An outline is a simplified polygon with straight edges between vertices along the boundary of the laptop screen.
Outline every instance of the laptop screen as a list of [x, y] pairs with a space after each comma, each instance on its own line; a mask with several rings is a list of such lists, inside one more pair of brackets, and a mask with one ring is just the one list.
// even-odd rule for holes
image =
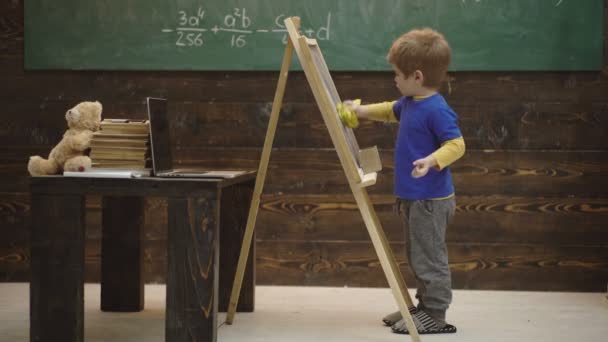
[[167, 109], [167, 100], [165, 99], [147, 97], [147, 102], [148, 116], [150, 128], [151, 141], [151, 150], [153, 169], [154, 174], [165, 171], [169, 171], [172, 170], [172, 158], [170, 138], [169, 121]]

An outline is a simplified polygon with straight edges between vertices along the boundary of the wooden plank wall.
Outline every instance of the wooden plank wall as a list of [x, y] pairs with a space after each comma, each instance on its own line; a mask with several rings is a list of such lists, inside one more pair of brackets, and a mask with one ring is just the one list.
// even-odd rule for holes
[[[466, 156], [453, 167], [458, 205], [456, 218], [448, 234], [454, 288], [580, 291], [605, 291], [608, 280], [608, 189], [606, 181], [608, 166], [608, 61], [603, 72], [452, 72], [449, 86], [441, 91], [459, 114], [468, 149]], [[277, 72], [165, 72], [23, 71], [23, 0], [0, 1], [0, 251], [0, 281], [28, 281], [29, 272], [30, 205], [26, 164], [29, 155], [47, 153], [64, 132], [64, 112], [80, 100], [99, 100], [104, 104], [104, 117], [144, 117], [144, 97], [160, 96], [169, 98], [178, 160], [182, 165], [257, 168], [278, 76]], [[257, 225], [258, 263], [258, 284], [352, 286], [382, 287], [387, 285], [314, 100], [302, 73], [292, 72], [289, 79]], [[369, 189], [384, 227], [404, 269], [403, 240], [399, 222], [392, 212], [393, 147], [397, 130], [393, 125], [365, 122], [356, 132], [361, 147], [379, 146], [384, 166], [377, 185]], [[145, 272], [147, 282], [164, 282], [166, 271], [166, 201], [150, 197], [146, 213]], [[387, 72], [333, 73], [341, 98], [362, 98], [368, 102], [397, 98], [392, 74]], [[100, 198], [91, 195], [87, 205], [86, 281], [100, 280]], [[405, 280], [414, 284], [408, 271]]]

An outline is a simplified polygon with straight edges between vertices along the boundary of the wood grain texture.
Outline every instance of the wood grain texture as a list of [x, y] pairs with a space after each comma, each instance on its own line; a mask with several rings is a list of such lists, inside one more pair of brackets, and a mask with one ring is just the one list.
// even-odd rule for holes
[[143, 198], [134, 196], [103, 196], [102, 201], [102, 254], [101, 267], [102, 271], [101, 290], [101, 310], [113, 312], [137, 312], [144, 309], [143, 251], [142, 245], [144, 226], [144, 203]]
[[[30, 301], [30, 341], [42, 342], [47, 341], [72, 341], [79, 342], [84, 341], [84, 281], [84, 197], [76, 195], [58, 196], [36, 195], [32, 200], [32, 209], [33, 215], [32, 230]], [[76, 213], [70, 215], [65, 213]]]
[[[589, 245], [600, 244], [608, 238], [605, 226], [608, 221], [608, 199], [546, 197], [468, 196], [457, 196], [457, 214], [448, 231], [448, 241], [463, 243], [469, 241], [484, 243], [543, 243]], [[357, 212], [352, 194], [338, 195], [269, 195], [263, 197], [260, 211], [258, 240], [333, 241], [367, 241], [367, 236], [363, 228], [363, 223]], [[146, 200], [144, 240], [146, 244], [166, 240], [166, 201], [159, 198]], [[394, 197], [390, 195], [372, 196], [372, 200], [389, 238], [393, 242], [402, 241], [399, 219], [393, 212]], [[93, 243], [99, 243], [101, 239], [100, 208], [98, 203], [88, 201], [86, 218], [87, 240]], [[10, 238], [27, 231], [25, 226], [16, 223], [13, 229], [3, 229], [0, 246], [17, 251], [23, 251], [28, 249], [8, 244]], [[29, 261], [28, 253], [18, 252], [5, 254], [3, 262], [13, 261], [18, 264]], [[23, 221], [30, 216], [12, 216], [14, 221]], [[24, 240], [13, 240], [23, 244], [30, 235], [22, 234]], [[29, 213], [30, 208], [29, 199], [23, 203]], [[144, 260], [152, 260], [150, 255]]]
[[[252, 181], [222, 190], [220, 209], [220, 263], [218, 307], [219, 312], [227, 312], [236, 272], [247, 222], [249, 210], [254, 188], [254, 181]], [[254, 232], [244, 273], [236, 312], [253, 312], [255, 308], [255, 287], [256, 273], [255, 266], [257, 254], [255, 240], [256, 235]]]
[[17, 53], [18, 52], [23, 51], [23, 30], [24, 26], [23, 19], [23, 2], [19, 0], [17, 1], [3, 1], [0, 5], [0, 56], [5, 56]]
[[[487, 100], [465, 101], [459, 99], [450, 103], [457, 113], [468, 149], [545, 149], [562, 150], [607, 148], [608, 144], [602, 137], [607, 135], [608, 99], [593, 101], [532, 101], [492, 102]], [[177, 102], [170, 97], [169, 108], [172, 129], [181, 133], [174, 136], [174, 144], [178, 147], [262, 147], [269, 117], [269, 102], [233, 102], [229, 103], [203, 102]], [[48, 101], [43, 104], [14, 102], [6, 107], [0, 123], [6, 127], [0, 142], [13, 144], [52, 145], [59, 141], [64, 130], [63, 113], [78, 102], [74, 101]], [[317, 107], [312, 103], [295, 103], [285, 102], [282, 108], [273, 148], [333, 148]], [[361, 147], [376, 145], [384, 149], [392, 149], [397, 135], [397, 125], [365, 121], [354, 131]], [[145, 103], [116, 102], [110, 98], [103, 103], [105, 116], [118, 117], [145, 118]], [[33, 126], [28, 118], [34, 116], [45, 118]], [[608, 93], [608, 81], [599, 85], [603, 93]]]
[[[600, 197], [606, 193], [603, 188], [595, 185], [603, 183], [605, 173], [608, 168], [608, 153], [602, 150], [588, 151], [485, 150], [469, 150], [462, 159], [458, 161], [451, 167], [457, 193], [463, 195], [555, 196]], [[335, 151], [323, 149], [279, 149], [272, 152], [264, 194], [279, 193], [292, 194], [348, 193], [348, 186]], [[177, 165], [185, 167], [255, 169], [261, 151], [257, 149], [197, 148], [179, 149], [175, 156]], [[24, 192], [22, 187], [27, 186], [28, 176], [25, 170], [26, 161], [7, 161], [0, 170], [0, 185], [5, 192]], [[393, 150], [381, 150], [380, 155], [384, 170], [379, 175], [376, 185], [369, 189], [372, 194], [392, 193], [393, 179]], [[150, 189], [150, 196], [154, 195]]]
[[[500, 196], [457, 196], [457, 213], [452, 224], [448, 228], [447, 239], [448, 243], [466, 243], [472, 241], [485, 244], [498, 243], [512, 243], [592, 245], [601, 245], [608, 237], [608, 231], [604, 228], [608, 220], [608, 203], [605, 199], [519, 198]], [[352, 195], [341, 196], [268, 196], [263, 202], [259, 220], [260, 228], [258, 235], [258, 240], [287, 241], [319, 241], [364, 242], [369, 240]], [[404, 239], [400, 219], [393, 211], [394, 197], [389, 195], [371, 197], [390, 242], [398, 242]]]
[[[460, 289], [527, 290], [550, 291], [591, 291], [600, 292], [604, 290], [608, 264], [608, 252], [604, 245], [564, 245], [545, 243], [448, 243], [451, 269], [453, 273], [453, 288]], [[257, 240], [257, 284], [268, 285], [287, 285], [387, 287], [371, 242], [319, 241]], [[147, 282], [165, 283], [165, 256], [166, 240], [146, 244], [144, 266]], [[99, 282], [99, 243], [88, 241], [87, 246], [85, 278], [90, 282]], [[403, 242], [393, 242], [391, 246], [401, 266], [407, 283], [414, 283], [404, 261]], [[22, 267], [21, 271], [14, 271], [12, 281], [26, 281], [29, 276], [29, 267]], [[2, 255], [10, 254], [1, 249]]]
[[[604, 291], [604, 281], [608, 275], [608, 249], [604, 247], [570, 247], [520, 244], [493, 244], [481, 245], [472, 244], [448, 244], [453, 287], [461, 289], [496, 289], [568, 291]], [[315, 242], [264, 241], [259, 243], [258, 274], [260, 283], [270, 282], [277, 285], [344, 286], [363, 286], [386, 287], [387, 285], [371, 243]], [[400, 244], [391, 244], [400, 265], [407, 283], [414, 284], [414, 280], [404, 260], [404, 245]]]
[[[595, 185], [602, 183], [607, 167], [606, 162], [608, 155], [605, 151], [571, 151], [565, 152], [553, 151], [517, 150], [469, 150], [462, 159], [458, 161], [451, 167], [457, 193], [463, 195], [555, 196], [579, 196], [598, 197], [606, 192]], [[317, 194], [326, 193], [335, 194], [348, 193], [348, 186], [335, 151], [322, 149], [279, 149], [273, 152], [270, 162], [267, 184], [264, 189], [266, 194]], [[214, 165], [225, 168], [254, 165], [259, 155], [258, 151], [247, 149], [207, 149], [200, 153], [193, 149], [179, 150], [176, 156], [183, 166], [205, 166]], [[394, 164], [392, 150], [380, 150], [383, 168], [375, 185], [369, 189], [371, 194], [381, 194], [392, 193]], [[187, 156], [202, 156], [195, 159]]]
[[[463, 246], [469, 244], [480, 251], [479, 258], [483, 259], [485, 251], [491, 251], [494, 246], [500, 246], [506, 253], [520, 245], [534, 246], [538, 249], [544, 246], [569, 254], [569, 267], [586, 269], [588, 261], [577, 253], [587, 247], [598, 253], [598, 257], [605, 256], [606, 226], [608, 213], [606, 200], [588, 199], [485, 197], [475, 197], [459, 196], [455, 220], [448, 230], [448, 242], [451, 246]], [[331, 196], [270, 196], [263, 198], [258, 223], [258, 244], [287, 244], [339, 244], [347, 251], [361, 244], [369, 244], [369, 238], [351, 195]], [[165, 216], [157, 214], [167, 207], [164, 201], [156, 200], [148, 201], [147, 217], [155, 217], [156, 223], [149, 222], [144, 243], [144, 268], [147, 275], [146, 280], [155, 282], [164, 281], [164, 274], [166, 237]], [[372, 198], [381, 221], [389, 239], [395, 246], [403, 242], [399, 219], [392, 212], [393, 196], [385, 195]], [[22, 248], [4, 248], [0, 252], [5, 270], [2, 275], [3, 279], [26, 280], [29, 261], [27, 250]], [[99, 281], [98, 271], [100, 260], [100, 240], [88, 239], [86, 249], [87, 281]], [[365, 276], [361, 273], [352, 273], [344, 282], [354, 284], [378, 283], [378, 278]], [[470, 278], [467, 284], [470, 288], [487, 287], [492, 274]], [[258, 283], [275, 284], [282, 281], [280, 273], [270, 277], [258, 276]], [[258, 267], [263, 263], [269, 250], [263, 249], [257, 253]], [[497, 280], [491, 285], [497, 289], [508, 289], [514, 282], [501, 283]], [[538, 279], [531, 273], [520, 279], [530, 284], [538, 283]], [[326, 278], [319, 278], [317, 285], [322, 285], [322, 279], [334, 282], [332, 274], [325, 274]], [[554, 276], [562, 271], [558, 268], [545, 269], [546, 273], [555, 272]], [[89, 212], [99, 211], [94, 202]], [[521, 258], [529, 263], [527, 255], [522, 252]], [[90, 228], [94, 220], [88, 217], [87, 222]], [[468, 267], [459, 270], [464, 273], [473, 269]], [[291, 285], [298, 284], [293, 279]], [[577, 280], [573, 286], [581, 284]], [[464, 286], [463, 282], [454, 286]], [[337, 253], [345, 253], [339, 249]]]
[[166, 341], [216, 341], [217, 325], [217, 299], [219, 280], [219, 245], [218, 222], [215, 218], [218, 209], [216, 199], [203, 197], [190, 199], [175, 197], [168, 199], [168, 220], [171, 227], [168, 249], [166, 324]]

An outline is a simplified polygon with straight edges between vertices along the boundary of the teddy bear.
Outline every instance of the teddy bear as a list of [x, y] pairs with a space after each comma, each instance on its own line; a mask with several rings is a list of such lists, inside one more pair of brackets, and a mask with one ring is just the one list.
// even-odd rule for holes
[[102, 106], [99, 102], [85, 102], [78, 103], [78, 104], [66, 112], [65, 117], [68, 125], [68, 129], [64, 134], [62, 139], [51, 151], [47, 159], [37, 156], [31, 156], [28, 163], [28, 171], [33, 176], [60, 174], [64, 171], [84, 171], [90, 168], [92, 164], [91, 160], [85, 153], [89, 147], [94, 133], [100, 129], [101, 120]]

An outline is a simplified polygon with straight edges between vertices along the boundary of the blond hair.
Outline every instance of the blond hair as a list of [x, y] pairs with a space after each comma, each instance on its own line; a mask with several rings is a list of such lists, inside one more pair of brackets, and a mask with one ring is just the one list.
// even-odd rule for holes
[[387, 58], [389, 62], [395, 66], [407, 77], [417, 70], [420, 70], [424, 76], [423, 86], [434, 88], [439, 88], [445, 78], [451, 59], [451, 49], [448, 43], [442, 34], [430, 28], [422, 28], [420, 29], [414, 29], [402, 35], [394, 41], [388, 53]]

